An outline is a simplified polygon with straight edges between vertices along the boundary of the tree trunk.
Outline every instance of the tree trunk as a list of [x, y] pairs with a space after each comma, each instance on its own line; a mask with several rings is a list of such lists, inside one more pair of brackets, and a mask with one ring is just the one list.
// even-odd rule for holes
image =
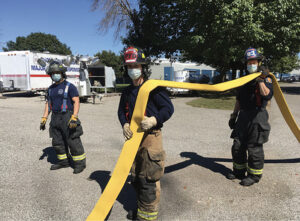
[[232, 80], [236, 79], [237, 70], [236, 69], [232, 69]]

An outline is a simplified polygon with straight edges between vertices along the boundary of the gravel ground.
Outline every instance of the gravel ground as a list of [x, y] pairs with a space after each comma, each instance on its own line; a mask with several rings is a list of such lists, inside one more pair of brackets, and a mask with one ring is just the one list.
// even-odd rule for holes
[[[204, 109], [190, 107], [184, 103], [194, 98], [177, 98], [172, 100], [175, 107], [175, 112], [173, 116], [165, 125], [163, 129], [163, 144], [167, 153], [166, 174], [161, 180], [162, 190], [160, 216], [160, 220], [300, 220], [300, 145], [285, 123], [274, 99], [270, 109], [270, 121], [272, 128], [269, 142], [264, 146], [266, 159], [263, 178], [259, 183], [249, 187], [242, 187], [238, 181], [228, 181], [224, 175], [232, 168], [230, 131], [227, 125], [230, 111]], [[80, 115], [84, 130], [82, 139], [87, 155], [87, 167], [85, 171], [75, 176], [70, 168], [53, 171], [49, 170], [51, 163], [55, 162], [55, 154], [51, 146], [51, 141], [48, 135], [48, 131], [39, 131], [39, 123], [43, 110], [44, 103], [40, 97], [10, 97], [6, 99], [0, 99], [0, 142], [1, 146], [0, 163], [0, 220], [85, 220], [93, 208], [108, 180], [120, 153], [123, 143], [122, 131], [117, 118], [117, 109], [119, 97], [104, 97], [100, 103], [93, 104], [89, 103], [81, 104]], [[108, 219], [113, 220], [126, 220], [127, 211], [135, 206], [135, 195], [130, 185], [126, 184], [115, 203]], [[300, 126], [300, 109], [299, 94], [294, 87], [299, 87], [300, 84], [292, 84], [293, 90], [287, 90], [285, 97], [296, 120]]]

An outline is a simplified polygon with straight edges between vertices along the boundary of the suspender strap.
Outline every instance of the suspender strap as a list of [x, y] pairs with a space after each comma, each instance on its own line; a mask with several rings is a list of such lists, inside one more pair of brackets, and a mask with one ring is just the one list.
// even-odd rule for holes
[[70, 87], [70, 82], [67, 82], [67, 84], [65, 88], [63, 102], [62, 112], [66, 112], [67, 106], [68, 93], [69, 85]]
[[52, 109], [51, 98], [50, 94], [51, 96], [51, 89], [49, 89], [48, 92], [48, 113], [50, 113]]

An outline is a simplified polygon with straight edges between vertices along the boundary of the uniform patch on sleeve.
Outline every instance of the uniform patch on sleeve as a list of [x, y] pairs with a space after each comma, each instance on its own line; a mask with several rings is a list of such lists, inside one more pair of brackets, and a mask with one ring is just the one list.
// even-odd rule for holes
[[266, 83], [272, 83], [272, 79], [268, 77], [265, 79]]

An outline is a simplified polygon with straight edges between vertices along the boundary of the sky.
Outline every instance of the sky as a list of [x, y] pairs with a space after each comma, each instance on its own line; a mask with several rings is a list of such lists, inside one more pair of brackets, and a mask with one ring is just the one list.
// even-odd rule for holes
[[114, 29], [112, 29], [107, 33], [105, 35], [100, 33], [97, 29], [103, 14], [100, 10], [94, 11], [91, 10], [93, 0], [0, 0], [1, 4], [0, 9], [0, 51], [6, 46], [6, 42], [11, 41], [16, 41], [16, 37], [21, 36], [25, 37], [31, 33], [38, 32], [55, 35], [59, 41], [66, 44], [71, 50], [73, 54], [79, 54], [92, 56], [98, 52], [105, 50], [110, 50], [117, 53], [122, 50], [123, 46], [120, 39], [115, 40], [113, 35]]

